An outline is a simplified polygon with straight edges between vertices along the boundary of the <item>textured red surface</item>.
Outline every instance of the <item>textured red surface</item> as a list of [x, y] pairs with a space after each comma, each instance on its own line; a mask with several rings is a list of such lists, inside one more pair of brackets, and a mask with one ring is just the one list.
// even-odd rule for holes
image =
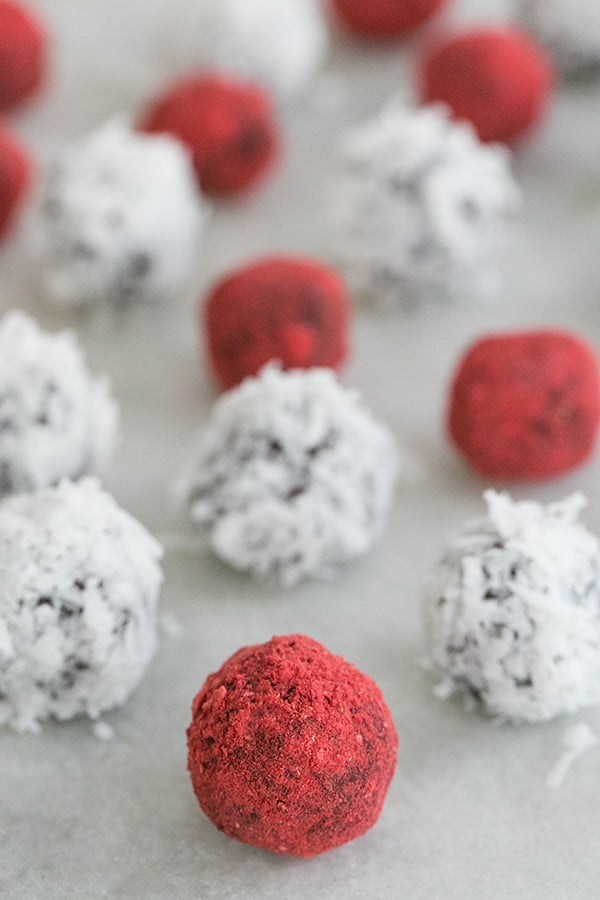
[[34, 14], [22, 5], [8, 0], [0, 0], [0, 112], [4, 113], [18, 106], [39, 89], [45, 79], [47, 42], [45, 30]]
[[452, 385], [448, 425], [452, 439], [474, 467], [486, 476], [509, 480], [540, 480], [561, 474], [583, 462], [593, 450], [600, 419], [600, 375], [596, 355], [589, 345], [574, 335], [560, 331], [547, 330], [498, 335], [481, 340], [471, 347], [460, 364]]
[[300, 368], [316, 366], [339, 368], [347, 357], [347, 338], [350, 310], [346, 289], [342, 279], [332, 270], [311, 260], [278, 257], [264, 259], [240, 269], [218, 283], [211, 291], [205, 305], [201, 310], [212, 368], [220, 384], [226, 388], [233, 387], [245, 377], [257, 374], [266, 363], [274, 359], [280, 360], [284, 368]]
[[511, 143], [526, 135], [540, 122], [547, 108], [554, 84], [554, 73], [549, 57], [532, 39], [515, 29], [474, 30], [460, 35], [436, 46], [423, 60], [420, 75], [421, 98], [424, 103], [443, 102], [449, 106], [455, 118], [468, 120], [473, 124], [481, 140]]
[[0, 239], [6, 234], [23, 200], [31, 180], [32, 168], [28, 152], [10, 132], [6, 126], [0, 123]]
[[192, 704], [193, 720], [188, 732], [188, 765], [197, 799], [210, 820], [229, 837], [281, 854], [310, 858], [362, 835], [377, 822], [396, 763], [398, 740], [392, 720], [380, 690], [369, 677], [307, 636], [276, 637], [265, 644], [239, 650], [206, 683]]
[[443, 7], [449, 0], [332, 0], [333, 6], [342, 20], [351, 29], [357, 33], [368, 37], [381, 39], [399, 37], [409, 33], [424, 23]]
[[158, 98], [149, 108], [141, 124], [141, 129], [148, 132], [169, 133], [186, 144], [191, 152], [196, 173], [201, 187], [208, 194], [233, 194], [251, 188], [269, 171], [277, 156], [279, 145], [279, 133], [269, 98], [263, 90], [253, 85], [219, 77], [199, 75], [177, 83]]

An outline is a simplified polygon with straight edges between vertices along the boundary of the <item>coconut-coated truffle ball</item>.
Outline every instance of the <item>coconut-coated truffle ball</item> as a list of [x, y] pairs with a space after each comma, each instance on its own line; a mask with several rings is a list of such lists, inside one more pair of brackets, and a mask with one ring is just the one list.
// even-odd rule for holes
[[288, 587], [308, 576], [330, 576], [346, 563], [366, 553], [383, 531], [392, 499], [396, 470], [394, 441], [387, 429], [375, 421], [354, 392], [342, 387], [331, 370], [321, 369], [282, 371], [270, 365], [255, 378], [249, 378], [217, 401], [207, 426], [201, 436], [180, 490], [193, 523], [199, 528], [218, 557], [240, 571], [273, 578]]
[[333, 270], [312, 260], [287, 257], [273, 257], [260, 260], [243, 267], [224, 278], [211, 291], [200, 313], [205, 324], [207, 346], [212, 367], [219, 382], [226, 388], [233, 387], [249, 375], [256, 375], [267, 362], [277, 359], [284, 368], [341, 367], [347, 355], [347, 334], [349, 322], [349, 301], [344, 283]]
[[398, 740], [391, 715], [379, 688], [369, 677], [310, 638], [300, 635], [273, 638], [265, 644], [241, 648], [214, 674], [210, 675], [192, 705], [192, 722], [188, 730], [188, 765], [197, 799], [208, 818], [229, 837], [280, 854], [310, 858], [361, 836], [377, 822], [396, 765]]
[[586, 0], [521, 0], [521, 18], [523, 25], [542, 45], [546, 47], [562, 72], [568, 76], [584, 74], [600, 74], [600, 5]]
[[91, 375], [74, 334], [68, 331], [53, 334], [42, 331], [34, 320], [20, 311], [7, 313], [0, 321], [0, 493], [27, 491], [49, 486], [64, 478], [76, 479], [87, 473], [99, 471], [112, 453], [116, 440], [118, 412], [106, 378]]
[[36, 731], [46, 718], [66, 720], [82, 714], [96, 719], [102, 712], [124, 703], [141, 680], [156, 647], [156, 606], [162, 576], [159, 564], [162, 549], [136, 520], [120, 509], [92, 478], [75, 484], [65, 481], [57, 487], [7, 498], [0, 505], [0, 567], [3, 573], [0, 588], [0, 722], [22, 731]]
[[494, 335], [478, 340], [464, 355], [454, 376], [450, 394], [448, 428], [453, 442], [476, 470], [488, 477], [510, 480], [541, 480], [565, 473], [587, 459], [594, 448], [600, 420], [600, 373], [595, 352], [586, 342], [568, 332], [553, 330], [537, 330]]
[[318, 0], [217, 0], [180, 0], [175, 10], [176, 27], [173, 31], [172, 45], [178, 66], [186, 70], [205, 69], [233, 75], [259, 84], [276, 97], [287, 99], [305, 90], [315, 76], [325, 58], [329, 43], [327, 26]]
[[178, 142], [168, 137], [137, 134], [122, 122], [110, 121], [58, 155], [48, 167], [31, 223], [31, 241], [38, 264], [42, 292], [50, 302], [66, 307], [106, 304], [121, 308], [136, 303], [150, 303], [177, 297], [186, 287], [194, 268], [202, 226], [207, 214], [207, 206], [199, 194], [188, 154]]
[[26, 5], [8, 0], [1, 0], [0, 5], [0, 113], [11, 111], [29, 99], [42, 85], [46, 77], [47, 55], [47, 37], [45, 29], [34, 12]]
[[212, 195], [231, 195], [251, 189], [270, 171], [278, 154], [279, 144], [279, 129], [268, 95], [256, 85], [214, 75], [201, 74], [178, 82], [161, 95], [151, 104], [142, 121], [141, 127], [145, 132], [167, 133], [183, 142], [191, 154], [198, 182], [205, 193]]
[[449, 546], [423, 588], [423, 609], [430, 663], [443, 680], [442, 695], [458, 688], [474, 698], [488, 714], [515, 722], [540, 722], [600, 702], [600, 550], [597, 539], [576, 520], [586, 500], [579, 494], [545, 507], [533, 501], [515, 502], [507, 495], [489, 491], [485, 494], [487, 515], [466, 525]]
[[447, 0], [366, 0], [332, 0], [332, 4], [338, 16], [350, 29], [360, 35], [370, 38], [380, 39], [401, 37], [411, 32], [429, 20], [446, 5]]
[[4, 124], [0, 122], [0, 240], [5, 237], [13, 223], [18, 212], [22, 205], [32, 178], [32, 165], [28, 151]]
[[524, 33], [515, 28], [477, 29], [463, 33], [437, 45], [423, 60], [420, 75], [420, 90], [422, 103], [441, 102], [447, 104], [456, 119], [471, 121], [482, 141], [512, 143], [532, 132], [544, 117], [554, 87], [554, 74], [550, 59], [542, 48]]
[[505, 222], [520, 204], [520, 193], [510, 171], [510, 156], [504, 148], [480, 144], [470, 125], [451, 122], [442, 106], [416, 110], [397, 103], [390, 103], [374, 118], [344, 137], [340, 146], [338, 170], [329, 200], [334, 259], [340, 265], [353, 295], [380, 306], [407, 307], [426, 299], [446, 300], [494, 295], [498, 287], [497, 257], [502, 243]]

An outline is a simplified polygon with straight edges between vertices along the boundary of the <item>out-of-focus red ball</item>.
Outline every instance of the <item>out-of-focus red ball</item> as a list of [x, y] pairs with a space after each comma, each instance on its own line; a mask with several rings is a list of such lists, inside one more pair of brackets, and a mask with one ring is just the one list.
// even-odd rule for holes
[[456, 119], [467, 120], [473, 124], [481, 140], [487, 142], [511, 143], [523, 137], [541, 121], [546, 111], [555, 81], [552, 64], [546, 52], [528, 36], [516, 29], [503, 28], [469, 31], [438, 45], [425, 56], [420, 69], [420, 92], [423, 103], [440, 102], [447, 104]]
[[379, 688], [369, 677], [315, 641], [302, 635], [275, 638], [262, 645], [242, 648], [208, 679], [192, 704], [192, 722], [188, 730], [188, 766], [197, 799], [208, 818], [229, 837], [277, 853], [309, 858], [361, 836], [377, 822], [396, 764], [398, 740], [391, 715]]
[[350, 29], [358, 34], [375, 39], [397, 38], [406, 35], [425, 23], [447, 4], [448, 0], [331, 0], [339, 17]]
[[141, 124], [141, 129], [147, 132], [168, 133], [182, 141], [190, 150], [200, 186], [205, 193], [216, 195], [234, 194], [251, 188], [270, 170], [277, 156], [279, 145], [279, 131], [269, 97], [261, 88], [244, 82], [212, 75], [199, 75], [176, 83], [151, 104]]
[[5, 125], [0, 122], [0, 239], [6, 235], [23, 201], [31, 180], [33, 167], [28, 152]]
[[257, 261], [234, 272], [219, 282], [211, 291], [200, 312], [205, 324], [206, 340], [212, 367], [219, 382], [225, 388], [234, 387], [245, 377], [256, 375], [269, 360], [279, 360], [285, 369], [321, 366], [339, 368], [347, 357], [350, 306], [344, 282], [334, 271], [314, 261], [295, 258], [275, 257]]
[[0, 0], [0, 112], [5, 113], [24, 102], [42, 86], [46, 75], [47, 37], [45, 29], [32, 11], [21, 4], [6, 0]]
[[543, 330], [502, 334], [485, 338], [474, 344], [463, 358], [454, 377], [451, 391], [448, 426], [452, 440], [475, 469], [486, 476], [503, 480], [542, 480], [564, 473], [582, 463], [591, 453], [594, 447], [600, 421], [600, 373], [596, 353], [585, 341], [565, 331]]

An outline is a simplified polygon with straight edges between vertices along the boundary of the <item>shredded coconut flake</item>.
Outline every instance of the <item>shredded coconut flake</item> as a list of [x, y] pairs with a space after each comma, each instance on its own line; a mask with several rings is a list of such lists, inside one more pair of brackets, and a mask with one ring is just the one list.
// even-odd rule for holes
[[283, 371], [270, 365], [256, 378], [250, 378], [218, 400], [180, 489], [192, 519], [217, 555], [234, 568], [262, 576], [271, 576], [287, 587], [308, 576], [329, 577], [345, 563], [366, 553], [384, 529], [393, 495], [397, 458], [393, 440], [388, 430], [373, 419], [354, 392], [343, 388], [331, 371], [323, 369]]
[[485, 496], [488, 506], [488, 517], [469, 523], [451, 543], [423, 589], [423, 609], [429, 657], [439, 676], [452, 679], [456, 687], [475, 699], [489, 714], [505, 721], [544, 721], [600, 702], [600, 552], [597, 540], [576, 519], [585, 501], [581, 494], [545, 507], [532, 501], [515, 502], [507, 495], [489, 491]]
[[176, 296], [184, 289], [192, 272], [202, 226], [208, 212], [208, 206], [199, 195], [190, 158], [181, 143], [167, 136], [136, 133], [120, 121], [111, 121], [56, 157], [47, 170], [32, 218], [30, 228], [33, 253], [39, 264], [42, 290], [49, 300], [61, 306], [82, 306], [103, 301], [119, 307], [138, 302], [152, 302]]
[[480, 144], [470, 124], [451, 122], [444, 107], [432, 106], [416, 110], [392, 101], [378, 116], [344, 137], [341, 143], [339, 168], [330, 203], [335, 258], [340, 262], [354, 295], [381, 306], [408, 307], [424, 299], [446, 299], [494, 294], [498, 285], [496, 258], [506, 219], [520, 206], [520, 192], [511, 174], [509, 152], [503, 147]]
[[111, 455], [116, 441], [118, 413], [106, 378], [92, 376], [88, 370], [74, 334], [69, 331], [54, 334], [43, 332], [35, 321], [22, 311], [7, 313], [0, 322], [0, 492], [5, 493], [31, 490], [49, 486], [64, 477], [75, 478], [100, 470]]
[[550, 789], [557, 790], [561, 788], [574, 762], [582, 755], [597, 744], [598, 740], [587, 724], [579, 723], [568, 728], [563, 737], [563, 743], [565, 750], [549, 774], [546, 783]]
[[95, 737], [99, 740], [105, 742], [109, 742], [113, 740], [115, 736], [114, 728], [104, 721], [99, 721], [93, 724], [93, 732]]
[[7, 498], [0, 505], [0, 720], [20, 731], [37, 731], [39, 723], [51, 717], [64, 720], [83, 714], [95, 720], [105, 711], [124, 703], [141, 680], [156, 647], [156, 608], [162, 575], [159, 564], [162, 549], [137, 521], [120, 509], [92, 478], [74, 484], [65, 480], [58, 487]]
[[217, 0], [179, 0], [175, 16], [171, 9], [171, 20], [177, 26], [171, 37], [172, 51], [178, 68], [184, 71], [201, 68], [220, 70], [261, 84], [278, 97], [287, 98], [302, 92], [316, 75], [328, 50], [328, 31], [318, 0]]
[[159, 623], [161, 630], [165, 635], [167, 637], [171, 639], [179, 639], [183, 634], [183, 628], [181, 624], [173, 614], [167, 613], [162, 613], [159, 619]]

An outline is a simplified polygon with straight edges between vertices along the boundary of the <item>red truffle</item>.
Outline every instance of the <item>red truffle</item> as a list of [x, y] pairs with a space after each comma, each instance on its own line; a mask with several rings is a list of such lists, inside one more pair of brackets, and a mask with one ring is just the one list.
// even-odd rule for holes
[[22, 5], [11, 0], [0, 0], [0, 112], [4, 113], [16, 107], [31, 97], [43, 83], [46, 71], [46, 56], [47, 42], [45, 30], [34, 14]]
[[29, 154], [11, 133], [6, 126], [0, 124], [0, 238], [4, 237], [11, 225], [17, 212], [21, 205], [31, 180], [32, 169]]
[[205, 321], [208, 352], [216, 377], [224, 388], [233, 387], [246, 377], [256, 375], [268, 361], [278, 359], [285, 368], [306, 368], [316, 366], [339, 368], [346, 359], [349, 316], [349, 302], [344, 282], [333, 270], [310, 260], [280, 257], [261, 260], [238, 270], [219, 282], [210, 293], [202, 313]]
[[332, 0], [334, 7], [342, 21], [352, 30], [358, 34], [371, 38], [380, 39], [401, 37], [413, 31], [435, 15], [446, 4], [448, 0]]
[[197, 799], [210, 820], [229, 837], [278, 853], [309, 858], [361, 836], [377, 822], [396, 764], [398, 740], [389, 710], [377, 685], [353, 666], [306, 636], [276, 637], [262, 645], [243, 648], [233, 655], [216, 674], [210, 675], [192, 705], [193, 720], [188, 730], [188, 765]]
[[141, 129], [148, 132], [168, 133], [182, 141], [189, 148], [200, 185], [206, 194], [225, 195], [244, 191], [255, 185], [270, 169], [276, 158], [279, 144], [278, 129], [270, 101], [266, 93], [256, 86], [216, 76], [199, 75], [177, 83], [152, 104], [141, 124]]
[[574, 335], [563, 331], [546, 330], [503, 334], [482, 339], [470, 348], [461, 362], [452, 385], [448, 424], [451, 438], [476, 470], [489, 477], [510, 480], [541, 480], [564, 473], [583, 462], [593, 450], [600, 419], [600, 374], [595, 353], [589, 345]]
[[437, 46], [425, 57], [420, 74], [421, 99], [424, 103], [443, 102], [449, 106], [455, 118], [467, 120], [473, 124], [481, 140], [487, 142], [511, 143], [529, 133], [543, 118], [554, 85], [554, 73], [549, 57], [531, 38], [516, 29], [470, 30]]

